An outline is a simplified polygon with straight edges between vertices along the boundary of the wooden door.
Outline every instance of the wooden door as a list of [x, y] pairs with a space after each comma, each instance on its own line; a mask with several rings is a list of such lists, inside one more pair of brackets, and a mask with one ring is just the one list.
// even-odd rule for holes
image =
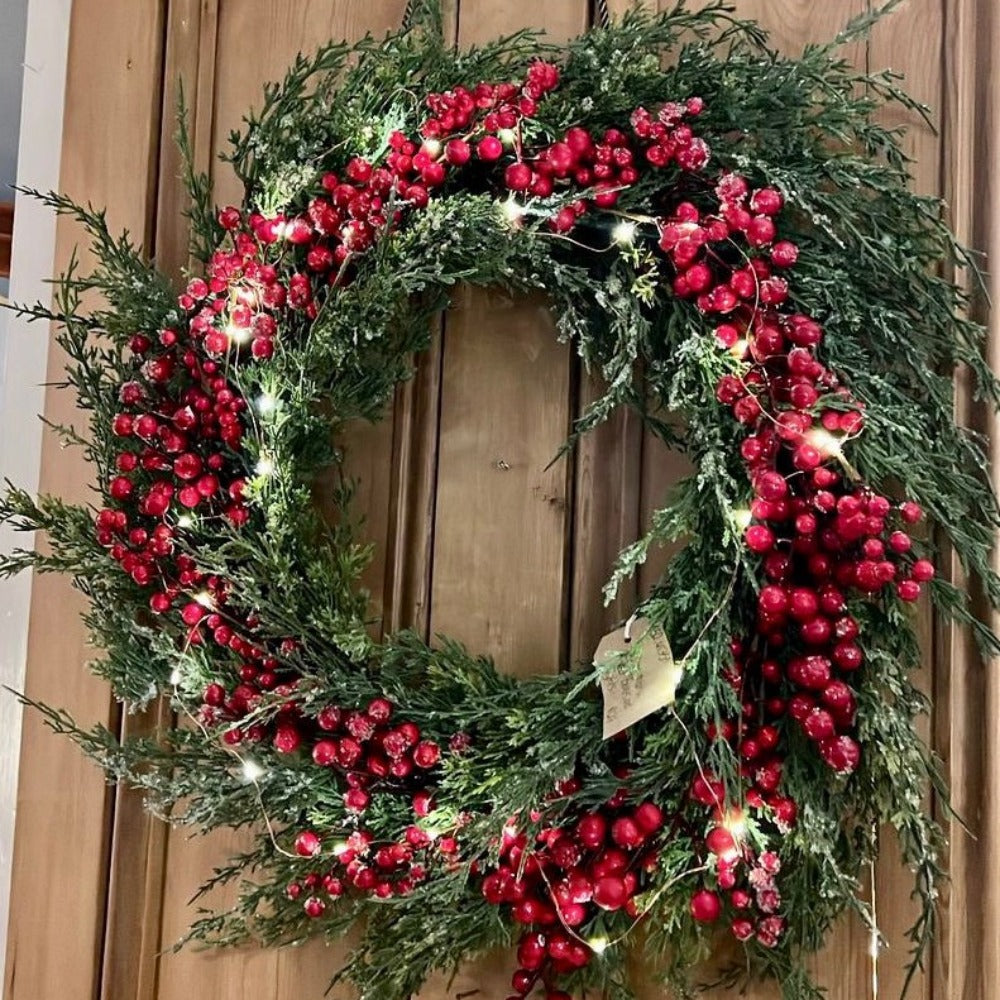
[[[557, 344], [543, 298], [509, 299], [493, 292], [461, 290], [436, 330], [432, 347], [382, 423], [353, 429], [346, 446], [352, 471], [361, 478], [369, 534], [380, 552], [366, 578], [385, 628], [411, 625], [428, 636], [444, 631], [493, 656], [504, 668], [526, 672], [555, 671], [591, 653], [598, 638], [654, 581], [663, 560], [651, 562], [614, 608], [602, 609], [599, 589], [619, 548], [634, 538], [684, 467], [624, 413], [585, 440], [575, 454], [548, 467], [571, 422], [595, 390], [565, 346]], [[4, 989], [7, 1000], [101, 997], [105, 1000], [308, 1000], [322, 996], [341, 949], [318, 943], [283, 951], [248, 949], [223, 953], [169, 952], [194, 914], [186, 903], [206, 874], [240, 841], [234, 834], [195, 839], [147, 819], [133, 793], [105, 790], [95, 769], [29, 717], [24, 731], [10, 948]], [[267, 79], [277, 78], [294, 55], [327, 39], [385, 33], [399, 24], [406, 0], [75, 0], [62, 184], [76, 198], [109, 204], [112, 223], [143, 235], [164, 268], [177, 275], [184, 263], [184, 235], [171, 114], [180, 77], [192, 106], [197, 159], [211, 168], [218, 202], [239, 200], [235, 181], [213, 157]], [[132, 732], [162, 722], [154, 716], [119, 718], [104, 689], [78, 666], [88, 657], [66, 581], [46, 579], [35, 582], [28, 695]], [[914, 95], [940, 107], [950, 45], [943, 26], [946, 0], [909, 0], [904, 9], [846, 52], [857, 65], [907, 70]], [[449, 0], [446, 29], [463, 46], [533, 23], [562, 40], [586, 28], [591, 16], [588, 0]], [[786, 52], [829, 37], [870, 0], [737, 0], [739, 13], [763, 21]], [[893, 946], [878, 964], [883, 996], [897, 994], [908, 946], [901, 936], [911, 915], [908, 877], [889, 852], [875, 874], [880, 922]], [[832, 1000], [874, 998], [867, 934], [847, 919], [815, 966]], [[503, 955], [468, 968], [452, 983], [430, 983], [422, 996], [504, 998], [512, 959]], [[81, 498], [90, 472], [50, 442], [43, 458], [43, 489]], [[938, 139], [918, 120], [909, 120], [917, 186], [928, 193], [942, 191]], [[918, 980], [912, 998], [947, 1000], [949, 971], [943, 962]], [[49, 393], [49, 418], [71, 418], [71, 400]], [[63, 229], [59, 257], [64, 263], [76, 234]], [[750, 993], [755, 1000], [776, 995], [770, 985]]]

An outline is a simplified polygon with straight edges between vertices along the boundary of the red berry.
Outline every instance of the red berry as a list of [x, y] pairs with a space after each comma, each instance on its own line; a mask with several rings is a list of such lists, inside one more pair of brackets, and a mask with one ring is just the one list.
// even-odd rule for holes
[[546, 938], [544, 934], [536, 931], [527, 934], [522, 937], [517, 948], [517, 957], [519, 964], [527, 970], [534, 971], [540, 968], [547, 958]]
[[720, 857], [734, 857], [738, 853], [735, 839], [731, 831], [720, 825], [710, 830], [705, 840], [706, 846], [711, 853]]
[[480, 141], [477, 146], [477, 153], [480, 159], [489, 162], [499, 159], [503, 152], [503, 146], [501, 141], [495, 136], [487, 136]]
[[904, 601], [909, 602], [914, 602], [919, 599], [921, 592], [920, 584], [914, 580], [900, 580], [896, 587], [899, 598]]
[[319, 837], [315, 832], [307, 830], [298, 834], [295, 840], [295, 851], [299, 856], [306, 857], [313, 857], [320, 853], [321, 849], [321, 841]]
[[771, 252], [771, 259], [774, 264], [779, 267], [790, 267], [794, 265], [798, 258], [798, 248], [795, 244], [788, 241], [779, 241], [773, 245]]
[[908, 501], [900, 505], [900, 515], [903, 521], [907, 523], [916, 523], [920, 521], [923, 516], [923, 510], [916, 502]]
[[532, 174], [531, 168], [526, 164], [522, 162], [517, 162], [510, 165], [506, 168], [504, 178], [506, 186], [512, 190], [517, 191], [522, 191], [527, 190], [531, 182]]
[[802, 722], [803, 729], [808, 737], [815, 742], [821, 742], [835, 735], [835, 726], [833, 718], [826, 710], [819, 708], [814, 708]]
[[627, 900], [629, 895], [624, 881], [621, 877], [609, 875], [599, 878], [595, 883], [593, 889], [593, 901], [602, 908], [608, 910], [616, 910], [621, 908]]
[[438, 762], [440, 758], [440, 749], [437, 744], [431, 741], [422, 741], [416, 747], [413, 755], [414, 763], [419, 767], [425, 769], [429, 769], [435, 766]]
[[312, 752], [312, 759], [317, 765], [325, 767], [333, 765], [337, 763], [337, 745], [335, 740], [319, 740], [313, 747]]
[[832, 654], [833, 661], [841, 670], [850, 671], [858, 670], [863, 661], [863, 653], [860, 647], [852, 642], [844, 641], [838, 643], [834, 648]]
[[711, 923], [719, 918], [721, 911], [721, 902], [717, 894], [703, 888], [693, 895], [690, 902], [690, 911], [693, 918], [697, 921], [703, 923]]
[[662, 810], [652, 802], [644, 802], [635, 809], [634, 818], [636, 823], [642, 832], [648, 836], [656, 832], [662, 828], [664, 819]]
[[750, 200], [750, 207], [753, 212], [765, 215], [776, 215], [781, 209], [784, 202], [782, 194], [774, 188], [764, 188], [754, 192]]
[[931, 581], [935, 575], [935, 569], [933, 565], [929, 560], [922, 559], [916, 561], [911, 568], [910, 572], [911, 578], [919, 583]]
[[644, 839], [644, 834], [635, 821], [629, 817], [619, 817], [612, 825], [611, 834], [613, 842], [623, 849], [629, 850], [638, 847]]
[[303, 907], [307, 916], [314, 919], [322, 916], [326, 908], [326, 904], [319, 897], [311, 896], [305, 900]]
[[820, 753], [824, 760], [831, 768], [839, 773], [850, 773], [856, 769], [860, 761], [860, 747], [850, 736], [837, 736], [826, 741], [820, 745]]
[[773, 531], [765, 525], [752, 525], [746, 529], [745, 537], [748, 548], [755, 553], [759, 554], [763, 554], [770, 551], [774, 547], [775, 541], [775, 537]]
[[298, 749], [301, 744], [302, 739], [297, 727], [291, 723], [282, 723], [277, 726], [273, 740], [275, 748], [282, 753], [291, 753]]
[[596, 814], [589, 814], [580, 819], [576, 828], [576, 835], [583, 846], [589, 849], [596, 849], [604, 844], [607, 831], [607, 824], [603, 816]]
[[351, 812], [358, 813], [364, 812], [370, 802], [370, 796], [367, 792], [360, 788], [352, 788], [347, 791], [343, 797], [344, 804], [346, 809]]
[[454, 139], [447, 143], [445, 151], [445, 155], [450, 163], [456, 166], [461, 166], [468, 162], [472, 154], [472, 150], [470, 144], [464, 140]]

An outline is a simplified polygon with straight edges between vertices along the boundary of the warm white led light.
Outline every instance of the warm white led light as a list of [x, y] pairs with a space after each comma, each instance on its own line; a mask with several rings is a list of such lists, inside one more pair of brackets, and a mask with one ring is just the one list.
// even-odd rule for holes
[[733, 837], [738, 842], [742, 840], [746, 837], [747, 830], [745, 818], [741, 810], [731, 810], [726, 816], [723, 822], [723, 826]]
[[195, 522], [195, 519], [193, 515], [186, 513], [180, 514], [177, 519], [177, 526], [183, 528], [189, 528], [193, 526]]
[[231, 323], [225, 327], [225, 332], [230, 341], [236, 344], [245, 344], [251, 337], [251, 330], [247, 327], [241, 327]]
[[526, 213], [525, 207], [513, 199], [509, 199], [501, 202], [501, 210], [505, 218], [509, 223], [514, 224], [519, 223]]
[[243, 761], [242, 766], [242, 772], [244, 779], [248, 782], [256, 782], [266, 774], [266, 770], [258, 763], [248, 758]]
[[599, 955], [604, 953], [610, 945], [608, 938], [603, 936], [598, 936], [587, 939], [587, 945], [594, 953]]
[[267, 415], [273, 412], [277, 406], [277, 398], [270, 393], [264, 392], [255, 400], [255, 405], [259, 414], [263, 415]]
[[272, 459], [265, 455], [260, 457], [256, 465], [255, 469], [257, 476], [267, 477], [273, 475], [275, 471], [275, 465]]
[[735, 522], [740, 530], [744, 530], [749, 527], [752, 521], [752, 514], [750, 510], [745, 508], [739, 508], [732, 511]]
[[805, 436], [807, 442], [817, 449], [825, 457], [842, 457], [842, 450], [843, 438], [830, 432], [824, 428], [820, 427], [810, 430]]
[[729, 349], [729, 353], [734, 357], [738, 359], [743, 359], [746, 355], [749, 345], [747, 339], [737, 339]]
[[210, 591], [204, 590], [195, 595], [194, 599], [196, 603], [207, 609], [215, 609], [215, 601]]
[[612, 237], [615, 243], [623, 245], [630, 245], [634, 243], [637, 230], [637, 224], [629, 220], [622, 220], [617, 223], [612, 232]]
[[516, 140], [516, 132], [512, 129], [502, 129], [498, 131], [497, 136], [504, 145], [509, 146], [514, 144]]
[[176, 688], [182, 681], [182, 674], [179, 667], [174, 667], [170, 676], [170, 684]]
[[433, 159], [437, 159], [440, 155], [442, 150], [441, 144], [437, 139], [429, 138], [422, 143], [421, 151]]

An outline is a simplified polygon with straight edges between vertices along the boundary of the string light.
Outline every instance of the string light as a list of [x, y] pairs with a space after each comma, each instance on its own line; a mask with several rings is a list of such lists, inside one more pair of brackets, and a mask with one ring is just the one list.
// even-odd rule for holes
[[258, 476], [264, 477], [268, 477], [274, 474], [275, 470], [275, 465], [272, 459], [266, 455], [262, 455], [259, 459], [255, 467], [255, 471]]
[[747, 339], [737, 339], [729, 349], [729, 353], [738, 360], [742, 360], [746, 356], [749, 346]]
[[501, 203], [501, 211], [508, 223], [512, 225], [518, 225], [526, 214], [526, 208], [515, 200], [511, 199], [507, 199]]
[[247, 758], [242, 761], [242, 775], [247, 782], [256, 782], [267, 773], [265, 768], [252, 759]]
[[516, 140], [516, 132], [512, 129], [506, 128], [498, 131], [497, 136], [505, 146], [510, 146], [514, 144]]
[[240, 327], [233, 323], [229, 323], [225, 328], [225, 333], [231, 342], [238, 344], [244, 344], [249, 341], [251, 334], [251, 330], [247, 327]]
[[193, 526], [195, 522], [194, 516], [188, 513], [183, 513], [177, 517], [177, 526], [181, 528], [189, 528]]
[[586, 944], [595, 954], [600, 955], [604, 953], [611, 943], [606, 936], [596, 936], [586, 940]]
[[174, 687], [179, 686], [182, 680], [182, 674], [180, 668], [175, 666], [172, 671], [170, 677], [170, 684]]
[[424, 140], [421, 150], [434, 160], [440, 156], [442, 149], [441, 144], [437, 139], [429, 138]]
[[726, 815], [723, 821], [723, 826], [733, 837], [738, 842], [746, 838], [747, 828], [745, 818], [742, 810], [735, 809], [729, 811]]
[[637, 227], [636, 223], [629, 220], [622, 220], [617, 223], [612, 232], [612, 238], [615, 243], [622, 245], [630, 245], [634, 243]]
[[821, 427], [817, 427], [809, 431], [805, 436], [808, 443], [814, 447], [825, 457], [842, 458], [843, 438]]
[[732, 511], [733, 517], [738, 528], [742, 531], [749, 527], [753, 518], [751, 511], [747, 508], [737, 508]]
[[255, 401], [255, 406], [259, 414], [263, 415], [267, 415], [273, 412], [277, 407], [277, 397], [267, 392], [263, 392]]
[[208, 590], [204, 590], [195, 595], [194, 599], [196, 603], [207, 609], [212, 609], [216, 608], [214, 596]]

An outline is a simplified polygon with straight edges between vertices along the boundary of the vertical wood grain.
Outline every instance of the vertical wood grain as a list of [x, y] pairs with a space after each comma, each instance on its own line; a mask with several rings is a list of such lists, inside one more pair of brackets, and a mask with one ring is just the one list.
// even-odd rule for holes
[[[996, 932], [1000, 919], [1000, 815], [997, 808], [1000, 801], [1000, 695], [996, 657], [984, 660], [965, 631], [941, 622], [937, 636], [938, 669], [935, 676], [935, 738], [951, 788], [952, 806], [971, 825], [972, 837], [953, 816], [942, 810], [941, 818], [950, 841], [945, 857], [951, 878], [944, 891], [942, 931], [935, 945], [933, 971], [935, 1000], [953, 997], [993, 997], [1000, 977], [1000, 951]], [[943, 185], [950, 222], [962, 242], [982, 252], [988, 295], [997, 302], [996, 258], [1000, 255], [1000, 217], [996, 181], [998, 169], [997, 54], [1000, 50], [1000, 17], [992, 0], [960, 0], [945, 4], [944, 46]], [[961, 371], [958, 378], [955, 408], [959, 419], [989, 435], [992, 478], [996, 489], [1000, 430], [995, 414], [985, 414], [975, 400], [969, 372]], [[988, 327], [988, 356], [994, 372], [1000, 368], [997, 312], [990, 310], [974, 276], [966, 270], [956, 275], [973, 295], [972, 314]], [[966, 580], [953, 553], [943, 565], [949, 578], [961, 584]], [[982, 606], [977, 609], [997, 630], [997, 614]]]
[[[546, 469], [567, 434], [572, 418], [572, 363], [567, 346], [558, 344], [546, 301], [538, 295], [512, 300], [493, 290], [461, 289], [445, 319], [430, 627], [466, 642], [474, 649], [493, 655], [502, 669], [528, 674], [558, 669], [566, 644], [571, 483], [571, 467], [563, 460]], [[460, 0], [458, 7], [458, 45], [480, 43], [529, 24], [544, 28], [555, 41], [571, 37], [586, 28], [586, 0], [556, 0], [532, 8], [487, 0]], [[510, 954], [487, 956], [460, 970], [453, 982], [435, 976], [421, 992], [421, 1000], [443, 1000], [461, 996], [504, 997], [509, 992]]]
[[[789, 55], [796, 55], [810, 42], [829, 40], [850, 18], [866, 10], [866, 0], [837, 0], [833, 3], [818, 5], [808, 0], [736, 0], [736, 15], [756, 20], [769, 32], [772, 45]], [[817, 976], [832, 1000], [860, 1000], [870, 993], [870, 972], [867, 960], [867, 937], [858, 920], [848, 917], [836, 928], [827, 947], [812, 963]], [[647, 525], [653, 511], [664, 503], [670, 487], [691, 468], [682, 457], [670, 452], [648, 430], [643, 436], [640, 507], [643, 526]], [[768, 1000], [775, 995], [773, 983], [752, 984], [744, 994], [734, 990], [713, 990], [705, 995], [713, 1000], [725, 1000], [741, 996], [754, 1000]], [[640, 594], [645, 593], [656, 581], [670, 553], [661, 551], [653, 553], [639, 575]], [[863, 69], [867, 64], [867, 50], [864, 43], [857, 43], [844, 49], [844, 56]], [[644, 1000], [663, 997], [663, 988], [650, 984], [640, 989]], [[612, 0], [610, 6], [615, 14], [620, 14], [630, 5], [624, 0]], [[646, 6], [658, 6], [659, 11], [668, 9], [668, 0], [645, 0]], [[646, 978], [640, 968], [635, 976], [640, 983]], [[706, 980], [711, 978], [712, 970], [706, 968]]]
[[[108, 830], [115, 808], [100, 773], [68, 740], [54, 738], [31, 710], [24, 717], [10, 929], [4, 995], [9, 1000], [58, 996], [91, 997], [100, 992], [108, 881]], [[107, 205], [111, 229], [127, 228], [146, 243], [151, 239], [159, 127], [162, 44], [162, 6], [153, 0], [78, 0], [72, 11], [60, 187], [80, 201]], [[117, 715], [105, 683], [91, 676], [83, 665], [94, 656], [79, 618], [84, 602], [64, 577], [35, 577], [28, 647], [27, 695], [33, 699], [68, 708], [84, 727], [98, 721], [114, 727]], [[52, 435], [46, 437], [42, 452], [41, 489], [78, 502], [91, 502], [90, 471], [78, 450], [64, 450]], [[71, 394], [50, 389], [46, 395], [46, 417], [57, 424], [80, 422]], [[59, 223], [55, 269], [63, 268], [83, 234], [66, 219]], [[66, 357], [55, 349], [49, 359], [49, 381], [61, 381]]]
[[[313, 0], [291, 4], [282, 0], [216, 0], [201, 35], [195, 130], [197, 145], [212, 150], [211, 169], [218, 203], [240, 202], [239, 186], [229, 170], [213, 156], [260, 94], [263, 82], [280, 78], [297, 52], [309, 53], [325, 41], [360, 37], [368, 31], [378, 36], [398, 25], [406, 0], [348, 0], [334, 4]], [[162, 957], [157, 1000], [184, 1000], [204, 996], [227, 1000], [322, 996], [343, 955], [344, 944], [327, 947], [318, 939], [302, 947], [279, 951], [249, 947], [220, 954], [188, 950]], [[360, 480], [356, 509], [366, 515], [366, 533], [379, 554], [364, 579], [373, 596], [373, 614], [380, 619], [387, 544], [393, 427], [391, 412], [381, 424], [353, 427], [343, 443], [348, 459], [348, 474]], [[190, 840], [187, 830], [170, 831], [167, 874], [163, 906], [162, 946], [167, 949], [185, 932], [196, 913], [186, 902], [213, 867], [246, 844], [244, 835], [226, 832]], [[225, 905], [225, 892], [208, 899], [209, 905]], [[348, 997], [351, 991], [342, 988], [331, 996]], [[165, 204], [160, 210], [175, 213], [178, 206]]]
[[[549, 466], [570, 427], [571, 368], [568, 347], [557, 343], [546, 301], [537, 295], [512, 301], [495, 291], [461, 291], [445, 324], [434, 559], [431, 607], [431, 633], [444, 632], [496, 658], [502, 668], [529, 674], [557, 669], [564, 650], [570, 492], [569, 465], [564, 459]], [[586, 4], [580, 0], [557, 0], [530, 12], [514, 5], [465, 0], [458, 7], [459, 45], [480, 42], [533, 22], [557, 39], [573, 36], [586, 26]]]
[[[875, 26], [869, 42], [868, 63], [871, 70], [890, 69], [905, 76], [902, 84], [910, 96], [928, 105], [939, 122], [943, 103], [944, 27], [944, 0], [909, 0], [904, 8]], [[904, 865], [895, 833], [888, 827], [880, 838], [881, 848], [875, 874], [878, 924], [888, 946], [880, 955], [878, 965], [880, 989], [891, 997], [900, 995], [912, 944], [905, 934], [919, 916], [919, 906], [911, 896], [913, 883]], [[942, 195], [941, 146], [933, 127], [916, 113], [890, 104], [879, 116], [879, 120], [891, 127], [905, 127], [903, 149], [911, 159], [912, 188], [923, 195]], [[916, 613], [916, 622], [925, 664], [913, 680], [925, 694], [932, 694], [935, 631], [933, 607], [926, 595]], [[917, 1000], [927, 1000], [932, 994], [931, 973], [926, 970], [917, 974], [907, 994]], [[919, 729], [924, 740], [931, 740], [931, 718], [920, 719]], [[926, 959], [929, 967], [934, 955], [929, 954]], [[928, 796], [927, 809], [934, 807]]]
[[[157, 991], [167, 857], [168, 826], [145, 811], [142, 794], [121, 784], [115, 790], [114, 817], [111, 832], [108, 899], [101, 990], [101, 1000], [154, 1000]], [[206, 169], [211, 156], [207, 129], [199, 126], [201, 116], [211, 120], [211, 102], [205, 100], [205, 90], [211, 87], [214, 58], [214, 27], [217, 14], [216, 0], [172, 0], [165, 9], [162, 97], [159, 114], [159, 145], [154, 228], [148, 247], [161, 270], [179, 283], [188, 264], [188, 221], [183, 212], [188, 200], [183, 184], [181, 155], [176, 142], [178, 101], [183, 87], [196, 169]], [[177, 723], [166, 701], [160, 700], [144, 712], [124, 714], [120, 733], [123, 739], [152, 735]]]
[[[637, 588], [634, 580], [623, 583], [613, 603], [605, 607], [601, 589], [610, 576], [618, 553], [639, 535], [639, 486], [641, 459], [642, 429], [639, 416], [632, 410], [618, 409], [611, 418], [581, 439], [576, 447], [573, 501], [573, 549], [571, 586], [570, 667], [592, 658], [601, 636], [630, 614], [636, 605]], [[578, 411], [581, 415], [589, 403], [600, 397], [603, 388], [597, 379], [583, 372]]]

